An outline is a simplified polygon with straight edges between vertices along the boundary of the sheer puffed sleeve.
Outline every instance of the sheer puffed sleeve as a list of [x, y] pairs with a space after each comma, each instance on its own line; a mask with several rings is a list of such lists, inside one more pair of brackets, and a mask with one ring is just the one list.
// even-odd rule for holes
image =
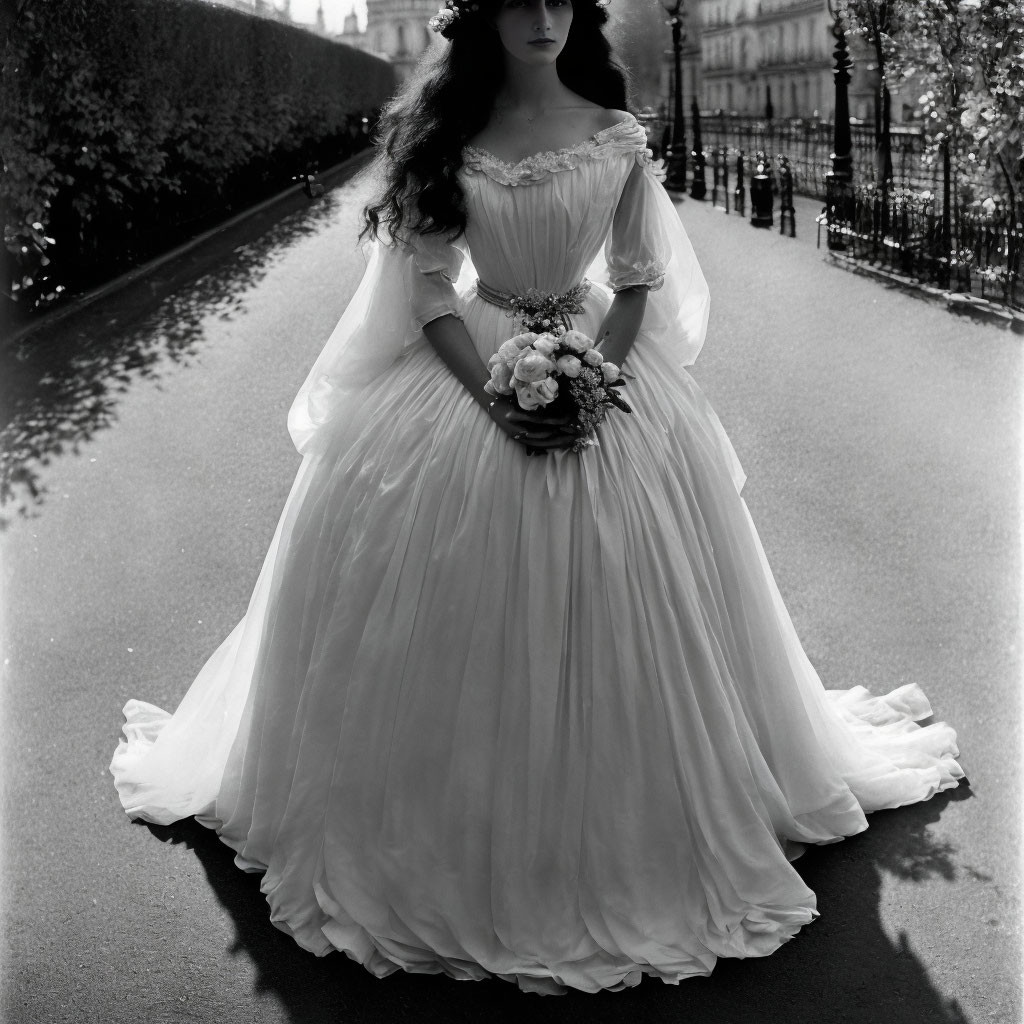
[[367, 262], [360, 284], [294, 400], [288, 414], [288, 429], [296, 448], [302, 455], [317, 450], [321, 429], [343, 412], [348, 400], [374, 380], [410, 348], [425, 343], [422, 326], [448, 312], [462, 319], [463, 301], [455, 286], [466, 255], [462, 239], [449, 244], [443, 235], [408, 232], [399, 241], [376, 239], [362, 246]]
[[448, 313], [462, 319], [462, 305], [455, 287], [464, 258], [464, 252], [460, 246], [447, 242], [443, 235], [411, 233], [409, 242], [402, 243], [403, 252], [411, 261], [408, 272], [411, 317], [415, 328], [419, 330], [430, 321]]
[[709, 292], [698, 262], [675, 207], [662, 185], [649, 151], [644, 148], [635, 151], [635, 158], [621, 191], [605, 247], [608, 284], [614, 292], [632, 286], [646, 286], [650, 288], [644, 318], [637, 340], [644, 339], [663, 350], [666, 356], [684, 367], [693, 363], [702, 346], [706, 332], [709, 312]]

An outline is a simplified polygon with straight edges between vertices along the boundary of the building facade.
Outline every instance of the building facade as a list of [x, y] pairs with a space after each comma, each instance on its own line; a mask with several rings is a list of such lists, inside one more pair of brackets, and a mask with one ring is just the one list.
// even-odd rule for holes
[[367, 21], [365, 31], [360, 31], [354, 10], [346, 17], [344, 32], [336, 37], [339, 41], [388, 60], [395, 66], [399, 81], [404, 81], [423, 52], [435, 42], [435, 34], [428, 27], [428, 21], [438, 10], [440, 0], [367, 0]]
[[[688, 9], [689, 37], [699, 40], [698, 52], [691, 57], [683, 80], [687, 106], [695, 94], [702, 110], [727, 112], [760, 117], [832, 119], [834, 112], [834, 52], [833, 19], [829, 14], [827, 0], [692, 0]], [[847, 37], [854, 65], [848, 92], [851, 116], [867, 121], [873, 119], [878, 80], [872, 54], [856, 36]], [[893, 94], [892, 115], [894, 121], [909, 119], [914, 109], [915, 87], [911, 85]], [[665, 87], [669, 88], [671, 69], [666, 62]]]
[[701, 41], [701, 107], [758, 116], [796, 117], [831, 116], [833, 104], [832, 38], [826, 0], [703, 0], [698, 5]]

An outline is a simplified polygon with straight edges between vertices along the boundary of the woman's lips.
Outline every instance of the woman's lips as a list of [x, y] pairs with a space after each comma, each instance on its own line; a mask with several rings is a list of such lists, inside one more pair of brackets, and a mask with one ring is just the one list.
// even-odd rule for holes
[[538, 46], [543, 46], [553, 44], [556, 40], [545, 38], [530, 41], [529, 45]]

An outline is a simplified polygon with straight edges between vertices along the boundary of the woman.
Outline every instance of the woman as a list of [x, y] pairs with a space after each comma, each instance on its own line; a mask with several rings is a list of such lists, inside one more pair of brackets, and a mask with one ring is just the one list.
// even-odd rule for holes
[[[372, 252], [364, 280], [290, 410], [289, 429], [304, 458], [244, 619], [209, 660], [173, 716], [136, 700], [127, 703], [125, 735], [111, 766], [127, 814], [162, 823], [193, 814], [236, 850], [240, 867], [261, 872], [273, 922], [319, 956], [340, 949], [381, 977], [400, 968], [475, 980], [495, 975], [535, 991], [624, 989], [648, 974], [669, 982], [710, 972], [718, 956], [766, 956], [816, 916], [815, 898], [790, 863], [809, 843], [829, 843], [866, 829], [865, 812], [926, 799], [963, 776], [951, 727], [915, 724], [931, 710], [915, 684], [875, 698], [862, 688], [825, 692], [799, 645], [741, 497], [742, 472], [722, 427], [684, 367], [698, 354], [707, 321], [707, 288], [674, 209], [661, 187], [600, 28], [607, 16], [601, 0], [455, 0], [431, 22], [450, 42], [384, 115], [378, 199], [365, 210]], [[573, 452], [578, 437], [567, 417], [524, 411], [486, 389], [489, 357], [518, 330], [509, 305], [537, 288], [614, 363], [625, 363], [632, 415], [613, 409], [599, 428], [600, 446]]]

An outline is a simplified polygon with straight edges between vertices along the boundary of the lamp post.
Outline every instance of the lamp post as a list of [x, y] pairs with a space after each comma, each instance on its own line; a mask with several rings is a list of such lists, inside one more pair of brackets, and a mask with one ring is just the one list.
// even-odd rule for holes
[[685, 143], [685, 125], [682, 92], [682, 67], [681, 54], [685, 33], [683, 26], [683, 0], [663, 0], [663, 6], [669, 16], [668, 22], [672, 30], [674, 67], [672, 128], [671, 141], [666, 158], [666, 177], [663, 186], [670, 192], [685, 193], [687, 173], [687, 151]]
[[848, 223], [852, 220], [853, 172], [852, 143], [849, 120], [848, 88], [852, 63], [840, 14], [832, 0], [827, 0], [828, 11], [833, 20], [832, 33], [836, 41], [834, 53], [835, 65], [834, 73], [835, 89], [834, 148], [831, 155], [832, 169], [826, 176], [826, 192], [827, 248], [834, 251], [840, 251], [846, 248], [841, 229], [843, 223]]

